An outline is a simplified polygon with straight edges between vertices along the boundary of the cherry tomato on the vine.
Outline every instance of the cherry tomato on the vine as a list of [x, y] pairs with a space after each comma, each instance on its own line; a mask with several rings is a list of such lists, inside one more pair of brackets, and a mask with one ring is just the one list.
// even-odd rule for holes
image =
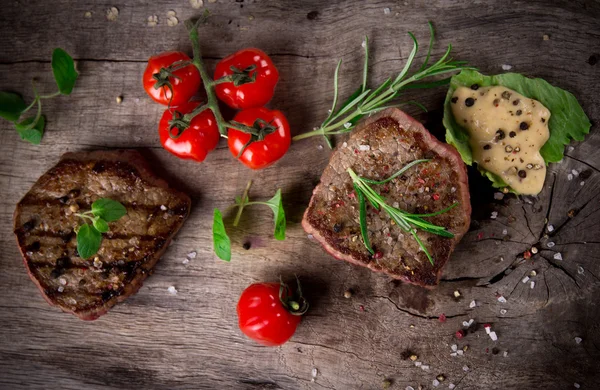
[[192, 63], [186, 66], [180, 67], [180, 61], [191, 61], [190, 57], [181, 52], [164, 52], [150, 58], [143, 75], [143, 82], [144, 88], [150, 97], [155, 101], [161, 104], [176, 107], [189, 101], [197, 92], [202, 82], [198, 69]]
[[263, 106], [269, 102], [273, 96], [275, 87], [279, 78], [279, 74], [277, 69], [268, 55], [259, 49], [253, 48], [247, 48], [230, 55], [219, 62], [216, 67], [213, 79], [218, 80], [225, 76], [229, 76], [234, 80], [231, 82], [225, 82], [217, 84], [215, 88], [218, 98], [231, 107], [237, 109], [244, 109]]
[[[252, 108], [241, 111], [236, 114], [233, 121], [251, 127], [259, 129], [262, 134], [258, 137], [242, 131], [234, 129], [228, 129], [228, 145], [232, 155], [240, 160], [244, 164], [250, 168], [255, 169], [261, 169], [266, 167], [283, 157], [289, 148], [291, 141], [291, 135], [289, 125], [287, 119], [281, 111], [268, 109], [264, 107]], [[254, 142], [248, 144], [249, 140]]]
[[241, 331], [250, 338], [264, 345], [271, 346], [281, 345], [291, 338], [300, 322], [301, 316], [308, 308], [308, 304], [300, 294], [293, 296], [285, 284], [275, 283], [255, 283], [246, 288], [241, 295], [237, 305], [238, 320]]
[[217, 146], [220, 136], [214, 115], [211, 110], [206, 109], [191, 119], [188, 124], [176, 120], [183, 119], [183, 115], [193, 112], [200, 104], [200, 102], [187, 102], [176, 108], [170, 108], [165, 111], [159, 123], [159, 134], [161, 143], [166, 150], [183, 159], [190, 159], [200, 162], [204, 160], [209, 152]]

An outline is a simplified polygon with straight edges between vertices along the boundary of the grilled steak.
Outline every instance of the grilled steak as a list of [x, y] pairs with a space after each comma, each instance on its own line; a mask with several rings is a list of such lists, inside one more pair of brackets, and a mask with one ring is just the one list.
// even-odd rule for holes
[[[302, 222], [304, 229], [323, 245], [326, 250], [336, 258], [367, 267], [375, 271], [387, 273], [394, 278], [422, 286], [434, 286], [438, 283], [441, 271], [456, 244], [468, 230], [471, 210], [466, 169], [459, 155], [454, 148], [438, 141], [418, 122], [398, 109], [387, 109], [363, 122], [353, 132], [349, 139], [335, 150], [315, 190]], [[454, 234], [455, 238], [445, 238], [419, 230], [417, 234], [434, 259], [434, 266], [430, 263], [426, 255], [412, 236], [393, 223], [387, 213], [368, 207], [367, 218], [369, 237], [376, 253], [373, 257], [366, 249], [361, 237], [359, 219], [359, 206], [347, 168], [352, 168], [359, 176], [380, 181], [387, 178], [412, 161], [425, 158], [432, 160], [415, 166], [399, 177], [383, 185], [372, 185], [374, 189], [386, 199], [386, 203], [411, 213], [431, 213], [445, 208], [458, 201], [458, 206], [443, 214], [425, 219], [435, 224], [445, 227]]]
[[[154, 175], [141, 155], [135, 151], [95, 151], [64, 154], [59, 163], [43, 175], [17, 205], [14, 216], [14, 231], [29, 274], [48, 302], [85, 320], [93, 320], [104, 314], [112, 307], [137, 291], [189, 214], [191, 200], [187, 195], [169, 188], [166, 182]], [[80, 209], [86, 212], [97, 198], [108, 198], [121, 202], [127, 208], [127, 214], [117, 221], [109, 223], [110, 231], [104, 235], [99, 252], [89, 259], [79, 258], [74, 230], [83, 221], [74, 214]]]

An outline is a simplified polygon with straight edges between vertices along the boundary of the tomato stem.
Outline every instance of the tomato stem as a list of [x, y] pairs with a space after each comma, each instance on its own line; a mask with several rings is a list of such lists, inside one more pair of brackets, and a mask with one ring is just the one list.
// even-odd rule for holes
[[247, 184], [240, 201], [237, 205], [238, 206], [238, 210], [235, 218], [233, 224], [234, 227], [237, 227], [239, 223], [244, 207], [249, 204], [248, 200], [249, 200], [248, 196], [249, 190], [252, 184], [252, 180], [250, 180]]

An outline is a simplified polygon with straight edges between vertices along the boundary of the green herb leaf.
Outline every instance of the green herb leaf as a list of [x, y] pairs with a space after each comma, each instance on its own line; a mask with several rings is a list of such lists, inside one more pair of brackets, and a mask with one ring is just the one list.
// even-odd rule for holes
[[269, 200], [265, 203], [270, 207], [274, 214], [274, 235], [277, 240], [285, 240], [286, 220], [282, 202], [281, 189], [278, 189], [275, 195]]
[[71, 56], [64, 50], [60, 48], [57, 48], [53, 51], [51, 64], [55, 80], [61, 94], [68, 95], [72, 92], [73, 88], [78, 77], [78, 73], [75, 69], [74, 62]]
[[0, 91], [0, 117], [1, 117], [13, 122], [18, 120], [22, 112], [27, 108], [25, 103], [21, 96], [15, 93], [7, 92]]
[[[477, 84], [483, 87], [499, 85], [512, 89], [527, 97], [540, 101], [552, 113], [549, 122], [550, 138], [542, 148], [540, 152], [546, 163], [561, 161], [564, 155], [564, 147], [572, 140], [582, 141], [590, 129], [591, 123], [576, 99], [572, 94], [560, 88], [553, 86], [543, 79], [537, 78], [529, 78], [517, 73], [508, 73], [491, 76], [486, 76], [473, 70], [464, 70], [452, 77], [449, 89], [445, 101], [443, 122], [446, 129], [446, 141], [458, 150], [464, 162], [471, 166], [473, 162], [472, 154], [469, 144], [469, 137], [467, 131], [456, 122], [452, 113], [451, 100], [453, 94], [458, 87]], [[494, 187], [505, 187], [506, 185], [499, 176], [479, 170], [493, 182]]]
[[21, 138], [33, 144], [38, 145], [41, 143], [41, 140], [44, 133], [45, 119], [43, 115], [38, 118], [38, 120], [32, 128], [31, 125], [34, 121], [36, 117], [31, 117], [27, 118], [22, 121], [15, 124], [16, 129]]
[[109, 227], [107, 222], [104, 219], [100, 218], [95, 218], [93, 222], [93, 226], [101, 233], [105, 233], [109, 231]]
[[107, 222], [112, 222], [117, 220], [127, 214], [126, 208], [119, 202], [111, 199], [105, 198], [100, 198], [93, 203], [91, 211], [94, 215], [103, 219]]
[[80, 226], [77, 232], [77, 250], [81, 258], [86, 259], [92, 256], [97, 253], [100, 247], [102, 239], [102, 235], [97, 229], [90, 225], [86, 224]]
[[374, 251], [371, 246], [368, 234], [368, 230], [366, 220], [366, 204], [364, 195], [358, 186], [354, 182], [354, 188], [358, 198], [359, 204], [359, 218], [361, 234], [365, 246], [368, 251], [373, 255]]
[[214, 251], [217, 256], [221, 259], [229, 262], [231, 259], [231, 241], [226, 232], [223, 220], [222, 215], [219, 209], [215, 208], [214, 211], [212, 233], [213, 231], [213, 241]]

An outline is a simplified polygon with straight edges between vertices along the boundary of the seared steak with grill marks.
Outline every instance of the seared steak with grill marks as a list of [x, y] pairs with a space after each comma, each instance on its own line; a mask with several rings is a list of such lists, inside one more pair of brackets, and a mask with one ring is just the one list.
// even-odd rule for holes
[[[326, 250], [336, 258], [367, 267], [413, 284], [424, 286], [434, 286], [438, 283], [441, 271], [457, 243], [468, 230], [471, 210], [466, 169], [459, 155], [454, 148], [437, 140], [419, 122], [397, 109], [387, 109], [363, 122], [353, 132], [349, 139], [337, 148], [323, 174], [320, 183], [316, 188], [302, 222], [304, 229], [323, 245]], [[383, 185], [372, 185], [374, 189], [386, 199], [386, 203], [411, 213], [431, 213], [445, 208], [458, 201], [458, 206], [443, 214], [425, 219], [437, 225], [446, 227], [456, 237], [446, 238], [419, 230], [417, 234], [434, 259], [433, 266], [413, 237], [393, 223], [384, 211], [379, 212], [368, 205], [367, 221], [370, 241], [377, 255], [371, 256], [365, 247], [361, 237], [359, 219], [359, 206], [347, 168], [352, 168], [359, 176], [380, 181], [387, 178], [412, 161], [426, 158], [432, 160], [412, 167], [403, 175]]]
[[[190, 208], [190, 199], [187, 195], [169, 188], [166, 182], [154, 175], [141, 155], [135, 151], [95, 151], [64, 154], [59, 163], [43, 175], [17, 205], [14, 215], [14, 231], [29, 274], [48, 302], [85, 320], [93, 320], [104, 314], [112, 307], [137, 291], [189, 214]], [[104, 234], [101, 246], [97, 254], [86, 260], [78, 256], [74, 229], [83, 222], [74, 212], [91, 210], [91, 204], [99, 198], [109, 198], [120, 202], [127, 208], [127, 214], [119, 220], [109, 223], [110, 231]]]

